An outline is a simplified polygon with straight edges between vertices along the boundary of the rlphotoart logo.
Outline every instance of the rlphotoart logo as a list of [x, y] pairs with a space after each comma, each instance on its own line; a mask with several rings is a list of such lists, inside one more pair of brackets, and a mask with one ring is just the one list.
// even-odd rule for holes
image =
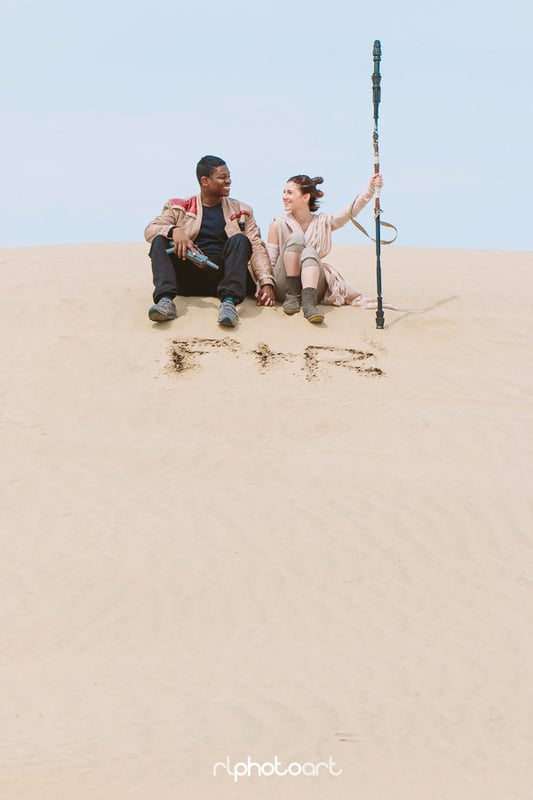
[[313, 777], [328, 773], [336, 777], [343, 773], [342, 769], [336, 769], [336, 765], [331, 756], [327, 762], [308, 762], [302, 763], [294, 761], [285, 766], [276, 755], [272, 761], [260, 762], [254, 761], [250, 755], [246, 761], [235, 762], [232, 767], [230, 756], [226, 756], [226, 761], [215, 763], [213, 767], [213, 777], [224, 771], [236, 782], [241, 778], [255, 776], [263, 777], [280, 776], [301, 777], [299, 776]]

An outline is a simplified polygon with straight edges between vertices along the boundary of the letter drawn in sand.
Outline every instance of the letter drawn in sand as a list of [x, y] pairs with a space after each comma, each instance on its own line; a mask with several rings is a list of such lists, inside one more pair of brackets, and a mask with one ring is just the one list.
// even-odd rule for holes
[[179, 373], [197, 369], [201, 366], [205, 366], [205, 356], [223, 355], [227, 358], [230, 354], [236, 358], [242, 356], [253, 357], [261, 373], [287, 363], [295, 364], [294, 375], [303, 372], [307, 381], [319, 378], [321, 374], [327, 375], [327, 370], [332, 367], [340, 367], [365, 376], [382, 376], [386, 373], [376, 365], [376, 356], [374, 352], [336, 346], [316, 345], [307, 346], [303, 353], [283, 352], [273, 351], [268, 344], [261, 342], [253, 349], [245, 349], [236, 340], [226, 337], [219, 339], [193, 338], [172, 341], [169, 351], [169, 362], [166, 369], [170, 372]]
[[304, 357], [308, 380], [317, 377], [318, 372], [320, 365], [329, 365], [338, 366], [353, 370], [358, 373], [368, 375], [379, 376], [383, 375], [383, 371], [374, 365], [368, 364], [368, 360], [375, 358], [374, 353], [358, 350], [351, 348], [344, 348], [332, 346], [308, 346], [304, 352]]

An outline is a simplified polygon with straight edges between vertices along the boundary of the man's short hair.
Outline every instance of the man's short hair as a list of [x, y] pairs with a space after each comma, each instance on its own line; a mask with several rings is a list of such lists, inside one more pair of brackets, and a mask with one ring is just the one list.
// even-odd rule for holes
[[207, 155], [202, 157], [198, 163], [196, 169], [196, 174], [199, 184], [202, 177], [210, 177], [214, 169], [221, 166], [226, 166], [226, 162], [217, 156]]

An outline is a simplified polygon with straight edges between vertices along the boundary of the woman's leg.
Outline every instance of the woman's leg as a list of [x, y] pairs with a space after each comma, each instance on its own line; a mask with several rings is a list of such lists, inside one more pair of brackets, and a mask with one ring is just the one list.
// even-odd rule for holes
[[274, 275], [276, 282], [276, 299], [283, 301], [283, 310], [290, 315], [299, 312], [301, 305], [301, 254], [305, 246], [303, 234], [292, 233], [287, 239], [282, 248], [274, 269]]
[[317, 253], [313, 248], [307, 247], [302, 251], [301, 258], [302, 303], [304, 315], [306, 319], [313, 323], [321, 323], [324, 319], [324, 315], [319, 312], [316, 306], [318, 297], [323, 297], [325, 288], [325, 281], [324, 270]]

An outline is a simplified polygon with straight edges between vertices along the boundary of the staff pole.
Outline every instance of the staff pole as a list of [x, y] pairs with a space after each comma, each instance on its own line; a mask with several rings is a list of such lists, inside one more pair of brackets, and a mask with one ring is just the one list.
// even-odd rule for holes
[[[373, 141], [374, 161], [374, 174], [380, 172], [379, 157], [379, 139], [378, 126], [379, 106], [381, 98], [381, 89], [380, 85], [381, 81], [380, 67], [381, 53], [381, 44], [379, 40], [374, 40], [373, 53], [374, 70], [372, 76], [373, 96], [374, 118]], [[381, 267], [381, 252], [380, 219], [381, 212], [380, 203], [380, 188], [376, 186], [375, 191], [374, 211], [376, 234], [375, 233], [376, 256], [377, 299], [376, 326], [379, 330], [384, 328], [384, 318], [382, 292]]]

